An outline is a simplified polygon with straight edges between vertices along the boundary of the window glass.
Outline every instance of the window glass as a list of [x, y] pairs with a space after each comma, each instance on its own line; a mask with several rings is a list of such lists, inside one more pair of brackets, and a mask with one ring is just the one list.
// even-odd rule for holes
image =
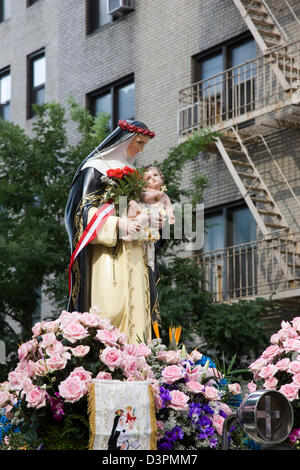
[[134, 83], [130, 83], [118, 89], [118, 114], [117, 119], [133, 119], [134, 117], [134, 109], [135, 91], [135, 87]]
[[[223, 56], [221, 52], [215, 55], [202, 60], [201, 63], [201, 81], [206, 79], [222, 72], [223, 70]], [[210, 80], [205, 81], [203, 92], [205, 97], [214, 95], [216, 93], [220, 93], [221, 89], [222, 75], [217, 77]]]
[[225, 239], [224, 234], [225, 230], [223, 213], [205, 217], [205, 225], [204, 244], [203, 248], [204, 252], [211, 251], [224, 248], [225, 244]]
[[[231, 67], [235, 67], [246, 62], [255, 58], [255, 43], [253, 39], [248, 41], [231, 47], [230, 50]], [[235, 82], [240, 81], [245, 81], [251, 79], [251, 69], [252, 71], [252, 77], [254, 71], [250, 64], [246, 64], [246, 65], [237, 69], [233, 73]]]
[[46, 79], [46, 63], [45, 58], [44, 56], [34, 60], [33, 65], [33, 87], [37, 87], [45, 83]]
[[0, 77], [0, 102], [1, 104], [5, 104], [6, 102], [10, 101], [11, 95], [11, 78], [10, 74], [7, 74], [2, 77]]
[[236, 245], [253, 241], [256, 239], [256, 225], [255, 220], [252, 215], [249, 209], [246, 207], [237, 209], [232, 212], [232, 216], [233, 228], [232, 227], [233, 244]]
[[97, 115], [103, 112], [106, 112], [110, 114], [109, 126], [111, 127], [112, 123], [112, 105], [111, 92], [109, 92], [95, 98], [95, 110], [94, 108], [95, 115]]
[[98, 27], [100, 27], [112, 22], [112, 15], [108, 14], [107, 4], [107, 0], [98, 0], [99, 5], [98, 8]]

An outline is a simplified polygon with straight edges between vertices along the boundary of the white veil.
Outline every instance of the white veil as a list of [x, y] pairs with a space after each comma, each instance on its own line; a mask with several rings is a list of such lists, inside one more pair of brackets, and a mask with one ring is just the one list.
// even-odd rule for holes
[[113, 147], [108, 150], [96, 153], [94, 157], [90, 159], [85, 163], [81, 169], [82, 170], [88, 167], [92, 167], [96, 169], [100, 172], [105, 175], [107, 170], [111, 169], [122, 168], [125, 166], [128, 166], [132, 168], [135, 168], [130, 157], [127, 156], [127, 149], [131, 141], [134, 136], [131, 137], [122, 142], [114, 147]]

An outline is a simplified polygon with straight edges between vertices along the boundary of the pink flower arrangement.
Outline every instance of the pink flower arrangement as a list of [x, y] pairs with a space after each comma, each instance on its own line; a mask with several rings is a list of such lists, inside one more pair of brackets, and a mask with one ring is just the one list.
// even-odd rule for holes
[[270, 337], [270, 344], [257, 360], [250, 364], [249, 368], [253, 374], [253, 380], [247, 385], [250, 392], [263, 388], [277, 390], [285, 395], [291, 403], [294, 409], [295, 421], [299, 421], [300, 415], [299, 411], [300, 407], [300, 317], [296, 317], [291, 322], [283, 321], [279, 330]]
[[94, 378], [126, 380], [153, 380], [154, 374], [145, 359], [152, 353], [146, 344], [141, 343], [137, 346], [127, 344], [125, 335], [112, 325], [109, 320], [100, 318], [98, 309], [94, 307], [90, 312], [72, 312], [62, 311], [61, 315], [54, 321], [36, 323], [32, 329], [33, 338], [19, 346], [18, 352], [19, 362], [14, 370], [9, 373], [7, 381], [0, 385], [0, 407], [6, 406], [9, 410], [20, 398], [28, 408], [36, 410], [48, 406], [55, 401], [60, 400], [60, 405], [77, 402], [88, 394], [88, 386]]
[[[223, 377], [214, 367], [210, 367], [206, 361], [204, 366], [194, 363], [202, 358], [201, 352], [193, 351], [190, 356], [183, 350], [169, 350], [158, 340], [152, 340], [147, 343], [127, 344], [125, 336], [106, 319], [101, 319], [98, 308], [94, 307], [87, 313], [63, 311], [55, 321], [37, 323], [32, 329], [33, 337], [20, 346], [18, 352], [19, 361], [15, 369], [9, 373], [7, 380], [0, 385], [0, 407], [5, 407], [7, 412], [13, 410], [18, 401], [26, 422], [30, 422], [33, 415], [47, 417], [55, 424], [59, 423], [63, 424], [68, 416], [81, 414], [86, 421], [87, 397], [92, 379], [134, 381], [147, 381], [152, 384], [162, 446], [174, 420], [179, 423], [172, 431], [172, 438], [180, 440], [185, 431], [180, 427], [185, 423], [190, 423], [192, 436], [188, 441], [197, 440], [201, 434], [199, 447], [217, 448], [221, 442], [220, 438], [225, 417], [232, 412], [230, 407], [222, 401], [223, 392], [218, 389], [217, 381]], [[293, 359], [280, 365], [264, 375], [266, 380], [273, 380], [281, 366], [295, 378], [286, 393], [292, 398], [298, 389], [300, 374], [297, 362]], [[259, 374], [263, 368], [270, 367], [266, 357], [255, 368], [255, 374], [261, 379]], [[279, 356], [280, 345], [276, 345], [265, 354], [272, 358]], [[202, 433], [200, 423], [208, 409], [207, 417], [209, 424]], [[233, 384], [229, 394], [240, 394], [240, 389], [238, 384]]]

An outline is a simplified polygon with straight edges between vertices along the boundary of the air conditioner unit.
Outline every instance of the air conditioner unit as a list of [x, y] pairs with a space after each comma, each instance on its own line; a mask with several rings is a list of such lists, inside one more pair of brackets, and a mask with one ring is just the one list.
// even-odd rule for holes
[[114, 16], [122, 16], [134, 10], [134, 0], [107, 0], [108, 13]]
[[180, 134], [181, 132], [190, 130], [194, 128], [202, 119], [203, 114], [202, 109], [199, 105], [199, 103], [195, 103], [179, 110], [178, 113], [178, 133]]

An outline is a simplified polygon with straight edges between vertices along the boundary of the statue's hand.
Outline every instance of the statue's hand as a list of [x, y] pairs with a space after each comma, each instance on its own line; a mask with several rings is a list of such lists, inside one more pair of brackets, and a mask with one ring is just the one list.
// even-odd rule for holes
[[119, 227], [120, 237], [124, 236], [129, 235], [133, 236], [138, 232], [140, 231], [141, 227], [139, 222], [134, 218], [128, 218], [124, 216], [119, 219]]

